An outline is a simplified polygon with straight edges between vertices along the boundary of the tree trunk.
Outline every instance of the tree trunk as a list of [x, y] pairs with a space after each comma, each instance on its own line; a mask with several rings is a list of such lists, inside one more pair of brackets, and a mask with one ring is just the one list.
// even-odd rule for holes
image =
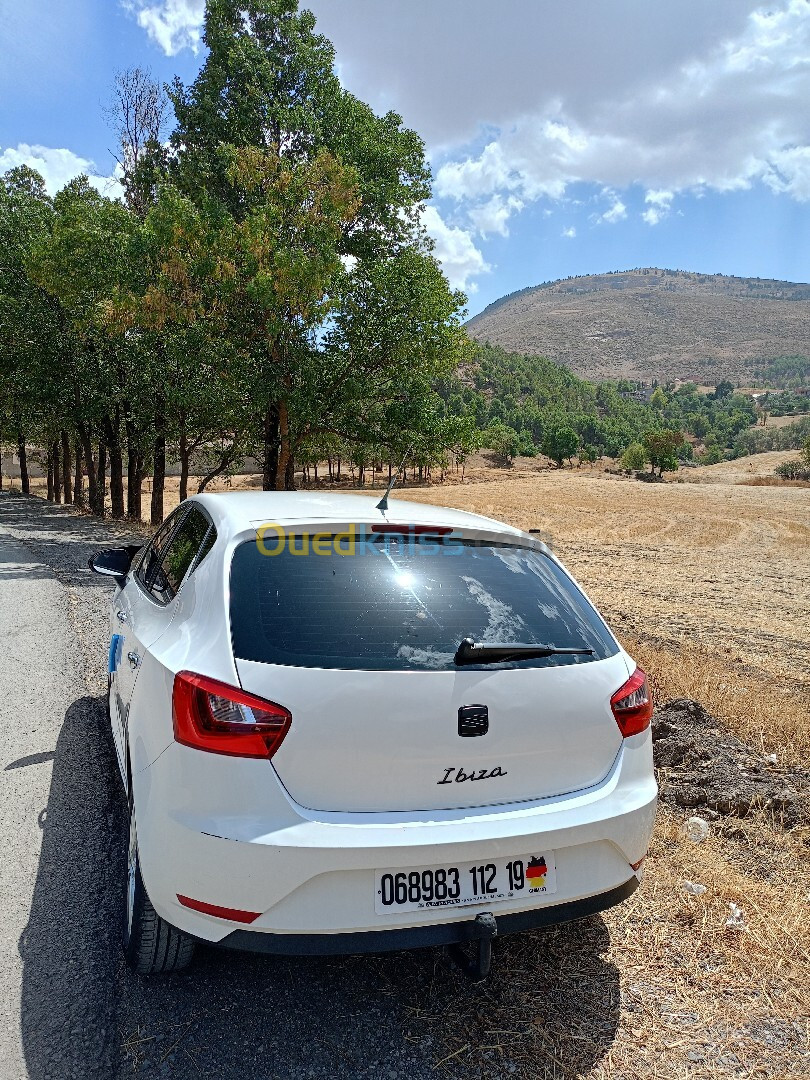
[[113, 518], [120, 519], [124, 517], [123, 466], [122, 451], [120, 437], [120, 407], [116, 405], [114, 416], [105, 415], [103, 422], [105, 441], [109, 451], [110, 467], [110, 482], [111, 514]]
[[98, 486], [96, 468], [96, 462], [93, 455], [89, 428], [81, 421], [78, 426], [84, 460], [84, 467], [86, 471], [88, 480], [88, 504], [92, 513], [97, 513], [98, 499], [97, 490]]
[[26, 495], [30, 494], [30, 483], [27, 465], [27, 457], [25, 439], [21, 432], [18, 432], [18, 452], [20, 467], [21, 492]]
[[295, 491], [295, 467], [294, 458], [291, 452], [287, 460], [285, 468], [285, 490], [290, 491]]
[[61, 474], [60, 459], [60, 445], [58, 441], [52, 444], [51, 451], [51, 457], [53, 464], [53, 495], [55, 503], [61, 504], [62, 500]]
[[81, 442], [78, 436], [75, 442], [75, 465], [73, 495], [73, 502], [75, 506], [82, 506], [84, 502], [83, 467]]
[[47, 455], [47, 501], [53, 502], [54, 498], [54, 484], [53, 465], [52, 448], [49, 448]]
[[159, 525], [163, 522], [166, 457], [166, 439], [165, 435], [166, 423], [162, 399], [155, 414], [155, 435], [153, 453], [153, 480], [150, 513], [150, 521], [152, 525]]
[[106, 499], [107, 485], [106, 480], [107, 458], [107, 446], [105, 441], [102, 437], [99, 441], [99, 445], [96, 476], [96, 498], [95, 507], [91, 502], [91, 510], [98, 516], [104, 518], [106, 509]]
[[288, 463], [291, 459], [291, 452], [287, 403], [282, 400], [277, 404], [278, 428], [278, 457], [276, 469], [274, 486], [275, 490], [291, 490], [287, 483]]
[[264, 444], [262, 485], [264, 490], [275, 490], [279, 456], [279, 414], [277, 404], [270, 402], [267, 406], [264, 421]]
[[189, 448], [185, 430], [185, 421], [183, 421], [183, 429], [180, 436], [179, 447], [180, 468], [179, 489], [179, 501], [182, 502], [187, 498], [188, 490], [189, 460]]
[[64, 500], [65, 504], [71, 504], [73, 498], [71, 473], [72, 467], [71, 452], [69, 439], [67, 431], [61, 431], [62, 455], [62, 469], [64, 496]]
[[[127, 517], [140, 522], [141, 516], [141, 505], [142, 501], [141, 492], [143, 477], [143, 457], [138, 442], [138, 430], [133, 420], [128, 415], [125, 424], [127, 447]], [[125, 402], [125, 410], [128, 414], [128, 407]]]
[[147, 462], [144, 453], [139, 451], [136, 458], [136, 464], [135, 511], [137, 520], [142, 520], [143, 513], [142, 506], [142, 492], [143, 484], [146, 473]]

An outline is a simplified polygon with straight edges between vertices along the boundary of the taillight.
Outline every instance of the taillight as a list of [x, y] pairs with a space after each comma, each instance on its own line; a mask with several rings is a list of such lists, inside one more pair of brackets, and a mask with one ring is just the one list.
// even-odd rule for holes
[[180, 672], [175, 677], [173, 689], [173, 720], [175, 740], [184, 745], [215, 753], [245, 757], [272, 758], [289, 730], [292, 718], [287, 709], [219, 681], [188, 672]]
[[645, 672], [638, 666], [633, 674], [611, 697], [611, 709], [624, 738], [641, 732], [649, 726], [653, 710], [652, 699]]

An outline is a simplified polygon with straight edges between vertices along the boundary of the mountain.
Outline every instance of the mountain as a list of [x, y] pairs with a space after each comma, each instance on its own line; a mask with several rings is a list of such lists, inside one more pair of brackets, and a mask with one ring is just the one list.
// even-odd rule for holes
[[685, 379], [714, 385], [723, 378], [744, 382], [767, 360], [787, 356], [810, 358], [810, 285], [774, 280], [645, 268], [559, 280], [516, 292], [493, 303], [466, 324], [470, 337], [520, 353], [545, 356], [587, 378]]

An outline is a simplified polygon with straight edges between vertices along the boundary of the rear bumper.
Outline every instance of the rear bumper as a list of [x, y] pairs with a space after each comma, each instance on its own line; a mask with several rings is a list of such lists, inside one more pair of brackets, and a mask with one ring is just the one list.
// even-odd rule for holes
[[[608, 775], [594, 788], [536, 802], [420, 813], [326, 814], [308, 811], [292, 802], [266, 761], [223, 758], [173, 743], [152, 765], [133, 776], [142, 874], [151, 901], [161, 917], [190, 935], [210, 943], [280, 953], [335, 953], [376, 951], [464, 941], [477, 914], [492, 910], [502, 934], [583, 916], [617, 903], [638, 884], [631, 867], [645, 856], [653, 826], [657, 791], [652, 766], [650, 730], [626, 740]], [[538, 851], [554, 851], [557, 867], [557, 893], [530, 900], [526, 897], [430, 911], [375, 913], [376, 870], [437, 866], [524, 855]], [[221, 908], [260, 914], [248, 926], [202, 913], [179, 904], [178, 894]]]
[[[216, 944], [220, 947], [278, 955], [352, 955], [465, 943], [479, 939], [481, 934], [475, 918], [466, 921], [387, 930], [331, 934], [281, 934], [259, 933], [243, 930], [233, 931]], [[496, 916], [498, 937], [586, 917], [619, 904], [637, 889], [639, 882], [635, 874], [622, 885], [606, 892], [575, 901], [550, 905], [521, 912]]]

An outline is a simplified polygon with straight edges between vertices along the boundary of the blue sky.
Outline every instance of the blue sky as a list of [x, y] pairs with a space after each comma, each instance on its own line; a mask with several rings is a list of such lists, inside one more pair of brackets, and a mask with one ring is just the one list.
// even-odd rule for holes
[[[639, 0], [485, 0], [311, 0], [321, 30], [335, 42], [339, 75], [346, 86], [380, 111], [393, 108], [423, 135], [434, 172], [435, 199], [424, 218], [449, 279], [469, 293], [471, 314], [508, 291], [569, 275], [647, 265], [808, 281], [810, 270], [810, 0], [684, 0], [668, 5]], [[158, 79], [192, 80], [203, 58], [199, 37], [204, 0], [0, 0], [0, 171], [26, 160], [42, 171], [52, 192], [81, 171], [102, 189], [114, 194], [111, 134], [102, 115], [116, 69], [147, 65]]]

